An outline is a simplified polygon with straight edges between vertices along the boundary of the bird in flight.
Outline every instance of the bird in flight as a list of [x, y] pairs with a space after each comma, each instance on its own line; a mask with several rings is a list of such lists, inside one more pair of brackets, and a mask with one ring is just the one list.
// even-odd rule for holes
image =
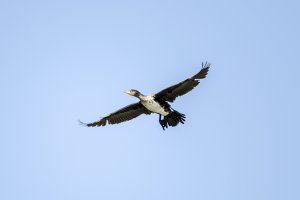
[[169, 87], [155, 94], [145, 95], [134, 89], [126, 91], [127, 94], [135, 97], [139, 99], [139, 102], [131, 104], [112, 113], [104, 117], [97, 121], [90, 123], [81, 123], [89, 127], [104, 126], [108, 123], [109, 124], [116, 124], [130, 120], [135, 118], [142, 114], [148, 115], [154, 113], [159, 114], [159, 122], [163, 129], [164, 130], [170, 126], [174, 127], [180, 123], [184, 124], [185, 120], [185, 115], [173, 109], [168, 102], [172, 103], [176, 98], [185, 94], [189, 92], [200, 83], [200, 79], [204, 79], [209, 71], [210, 64], [206, 62], [207, 63], [202, 63], [202, 69], [195, 75], [179, 83]]

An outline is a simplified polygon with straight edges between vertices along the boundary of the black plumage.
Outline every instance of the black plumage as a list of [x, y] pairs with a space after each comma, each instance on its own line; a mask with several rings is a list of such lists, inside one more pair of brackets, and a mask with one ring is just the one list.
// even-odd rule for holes
[[96, 122], [88, 123], [81, 123], [89, 127], [104, 126], [108, 123], [109, 124], [116, 124], [133, 119], [137, 117], [142, 114], [148, 114], [155, 113], [159, 114], [159, 121], [163, 129], [168, 128], [168, 126], [176, 126], [180, 123], [184, 123], [185, 119], [185, 115], [173, 109], [168, 102], [173, 102], [176, 98], [185, 94], [189, 92], [194, 88], [200, 83], [200, 79], [204, 79], [209, 71], [210, 64], [206, 62], [206, 64], [202, 63], [202, 68], [199, 73], [179, 83], [169, 87], [153, 95], [142, 95], [139, 91], [135, 90], [131, 90], [127, 91], [127, 94], [134, 96], [141, 100], [137, 103], [131, 104], [112, 113], [107, 116], [102, 118]]
[[112, 113], [107, 116], [102, 118], [98, 121], [91, 123], [80, 123], [84, 124], [89, 127], [101, 126], [105, 126], [107, 123], [108, 121], [108, 124], [116, 124], [133, 119], [137, 117], [142, 114], [151, 114], [151, 112], [146, 109], [141, 103], [133, 103], [135, 104], [131, 104]]
[[195, 87], [200, 83], [199, 79], [204, 79], [209, 71], [210, 65], [209, 63], [204, 63], [206, 64], [202, 64], [202, 68], [201, 71], [192, 77], [185, 80], [175, 85], [169, 87], [157, 93], [155, 96], [157, 99], [161, 99], [163, 101], [173, 102], [176, 98], [185, 94], [192, 90]]

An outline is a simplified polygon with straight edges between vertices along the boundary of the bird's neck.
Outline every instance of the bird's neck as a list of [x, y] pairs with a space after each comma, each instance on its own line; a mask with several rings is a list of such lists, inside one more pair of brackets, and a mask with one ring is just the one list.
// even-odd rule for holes
[[141, 100], [145, 98], [145, 95], [144, 95], [140, 93], [135, 96]]
[[138, 93], [134, 96], [136, 97], [140, 99], [140, 100], [144, 100], [145, 99], [145, 95], [141, 94], [142, 93]]

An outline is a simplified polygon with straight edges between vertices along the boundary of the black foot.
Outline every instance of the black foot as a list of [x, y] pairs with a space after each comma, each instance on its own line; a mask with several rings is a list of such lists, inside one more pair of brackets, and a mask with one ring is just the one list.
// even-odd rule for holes
[[160, 114], [159, 117], [159, 122], [163, 129], [164, 131], [166, 127], [167, 128], [168, 128], [168, 124], [166, 120], [164, 118], [162, 121], [161, 116]]

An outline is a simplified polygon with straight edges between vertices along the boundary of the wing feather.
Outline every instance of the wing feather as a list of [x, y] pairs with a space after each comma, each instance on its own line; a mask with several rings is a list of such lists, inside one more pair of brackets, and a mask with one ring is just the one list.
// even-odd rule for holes
[[169, 87], [159, 92], [155, 95], [155, 98], [165, 101], [173, 102], [176, 98], [185, 94], [189, 92], [200, 83], [199, 79], [204, 79], [206, 76], [209, 70], [210, 66], [210, 64], [206, 62], [205, 65], [203, 62], [201, 71], [192, 77], [183, 81], [179, 83]]
[[102, 126], [104, 126], [108, 123], [109, 124], [116, 124], [133, 119], [137, 117], [142, 114], [151, 114], [150, 110], [149, 112], [140, 102], [138, 103], [131, 104], [112, 113], [105, 117], [104, 117], [97, 121], [90, 123], [81, 123], [89, 127]]

